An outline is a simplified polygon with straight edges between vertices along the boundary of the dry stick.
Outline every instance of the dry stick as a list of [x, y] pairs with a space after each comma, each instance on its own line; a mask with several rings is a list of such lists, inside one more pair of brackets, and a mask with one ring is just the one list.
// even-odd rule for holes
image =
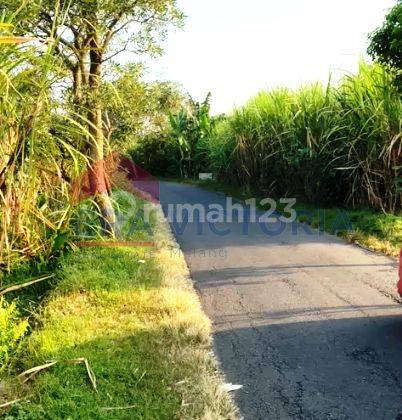
[[39, 372], [52, 366], [56, 364], [58, 362], [56, 361], [51, 361], [53, 362], [46, 363], [46, 364], [34, 367], [27, 370], [18, 375], [19, 378], [29, 375], [27, 379], [26, 377], [23, 382], [24, 383], [31, 379], [34, 376]]
[[18, 290], [20, 289], [31, 285], [45, 280], [51, 278], [55, 276], [55, 274], [51, 274], [44, 277], [27, 282], [22, 284], [14, 285], [2, 290], [0, 290], [0, 296], [1, 296], [9, 292]]
[[95, 375], [90, 367], [89, 363], [87, 359], [84, 359], [84, 361], [87, 371], [89, 378], [94, 389], [97, 393], [97, 388]]
[[97, 392], [96, 378], [91, 368], [87, 359], [85, 358], [79, 358], [75, 359], [69, 360], [74, 363], [84, 363], [87, 371], [88, 376], [90, 380], [92, 386], [95, 391]]
[[[39, 372], [52, 366], [59, 362], [57, 361], [54, 361], [38, 366], [28, 369], [17, 376], [20, 378], [30, 375], [24, 379], [22, 383], [25, 383], [35, 376]], [[76, 364], [79, 363], [84, 363], [89, 378], [93, 389], [97, 392], [96, 378], [91, 368], [87, 359], [85, 358], [79, 358], [75, 359], [72, 359], [68, 361]]]
[[22, 381], [22, 384], [24, 384], [29, 381], [35, 376], [36, 376], [37, 372], [34, 372]]
[[102, 407], [102, 409], [106, 411], [119, 410], [131, 409], [136, 407], [136, 405], [129, 405], [131, 406], [115, 407]]
[[7, 408], [12, 405], [22, 400], [24, 398], [20, 398], [18, 399], [17, 399], [4, 403], [0, 405], [0, 408]]

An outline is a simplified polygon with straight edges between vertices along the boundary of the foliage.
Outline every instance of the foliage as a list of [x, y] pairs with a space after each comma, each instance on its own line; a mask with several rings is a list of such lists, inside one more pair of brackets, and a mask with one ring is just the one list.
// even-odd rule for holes
[[[39, 320], [42, 326], [24, 341], [25, 352], [21, 356], [20, 361], [23, 370], [39, 365], [49, 360], [58, 360], [57, 364], [37, 374], [34, 379], [12, 394], [13, 398], [29, 396], [10, 409], [8, 414], [14, 418], [53, 418], [95, 419], [215, 418], [234, 419], [234, 408], [229, 397], [219, 387], [220, 381], [215, 360], [211, 357], [209, 337], [210, 326], [187, 274], [184, 258], [171, 238], [167, 225], [158, 217], [155, 227], [157, 235], [149, 239], [157, 241], [157, 253], [141, 248], [88, 248], [62, 259], [57, 286], [45, 303]], [[68, 361], [83, 357], [87, 359], [97, 381], [97, 393], [91, 387], [84, 367]], [[111, 412], [104, 407], [126, 407]], [[125, 204], [120, 195], [119, 199], [124, 211]]]
[[179, 166], [181, 176], [186, 178], [195, 176], [198, 171], [202, 168], [204, 163], [203, 154], [203, 145], [208, 142], [212, 135], [214, 127], [214, 122], [210, 115], [210, 100], [211, 94], [208, 94], [206, 98], [202, 103], [194, 102], [191, 98], [187, 109], [183, 108], [177, 115], [169, 114], [169, 119], [172, 131], [172, 137], [176, 140], [180, 153], [180, 162]]
[[401, 208], [402, 197], [397, 185], [401, 175], [399, 170], [402, 147], [402, 101], [397, 89], [392, 85], [392, 76], [377, 64], [372, 66], [362, 63], [358, 75], [345, 77], [339, 87], [314, 85], [293, 92], [287, 89], [280, 89], [261, 93], [242, 108], [235, 110], [227, 120], [219, 123], [212, 141], [205, 143], [205, 153], [212, 166], [222, 179], [235, 180], [241, 185], [261, 188], [271, 195], [278, 196], [295, 195], [316, 203], [329, 203], [359, 205], [369, 204], [378, 209], [394, 212]]
[[198, 172], [208, 168], [209, 162], [205, 153], [207, 145], [212, 139], [216, 124], [216, 120], [210, 116], [210, 93], [202, 103], [196, 102], [191, 98], [186, 101], [181, 100], [182, 108], [175, 114], [172, 108], [168, 114], [170, 126], [162, 131], [156, 131], [143, 137], [135, 143], [134, 147], [130, 150], [130, 154], [134, 161], [152, 174], [158, 176], [172, 176], [190, 178], [195, 177]]
[[[68, 246], [71, 235], [69, 224], [73, 209], [70, 203], [70, 181], [92, 161], [102, 161], [105, 144], [104, 140], [106, 115], [102, 115], [101, 90], [96, 95], [103, 73], [89, 63], [100, 64], [111, 57], [98, 56], [107, 52], [113, 53], [118, 45], [116, 34], [124, 34], [127, 26], [137, 20], [138, 25], [131, 25], [137, 32], [130, 32], [129, 42], [156, 54], [158, 40], [165, 35], [165, 30], [169, 22], [179, 23], [182, 14], [174, 7], [174, 1], [136, 2], [59, 1], [53, 0], [25, 2], [6, 0], [2, 3], [6, 16], [12, 13], [18, 24], [14, 25], [5, 17], [7, 25], [1, 25], [1, 35], [32, 34], [45, 42], [27, 46], [2, 45], [0, 51], [0, 135], [2, 139], [0, 147], [0, 268], [10, 271], [16, 264], [36, 259], [43, 261], [57, 255]], [[55, 99], [55, 83], [64, 82], [67, 76], [73, 80], [71, 92], [73, 107], [66, 106], [65, 96], [60, 102]], [[148, 99], [157, 92], [161, 95], [156, 101], [161, 107], [170, 100], [170, 86], [160, 86], [156, 84], [147, 95]], [[106, 208], [101, 218], [111, 222], [114, 217], [112, 206], [102, 205]], [[103, 174], [94, 170], [96, 181], [105, 181]], [[104, 42], [99, 46], [101, 37]]]
[[[3, 7], [10, 12], [14, 12], [19, 21], [19, 29], [25, 36], [27, 32], [48, 43], [51, 38], [54, 42], [53, 54], [59, 61], [65, 70], [67, 78], [71, 81], [70, 93], [74, 104], [82, 119], [90, 119], [101, 105], [101, 86], [104, 79], [103, 70], [104, 64], [128, 48], [138, 54], [146, 53], [152, 55], [162, 53], [158, 42], [165, 37], [168, 24], [181, 25], [182, 15], [175, 5], [175, 0], [155, 0], [151, 1], [125, 0], [102, 1], [92, 0], [37, 0], [26, 2], [23, 8], [18, 0], [4, 0]], [[82, 151], [91, 146], [83, 144]], [[93, 124], [89, 124], [88, 129], [91, 133]], [[103, 127], [98, 127], [96, 122], [96, 128], [101, 131]], [[87, 139], [91, 143], [97, 139]], [[94, 136], [98, 134], [95, 129]]]
[[19, 317], [18, 311], [15, 303], [8, 304], [3, 297], [0, 297], [0, 373], [4, 371], [8, 366], [10, 359], [16, 352], [21, 342], [22, 337], [24, 336], [27, 330], [28, 326], [27, 320], [21, 320]]
[[341, 133], [345, 139], [342, 156], [337, 169], [342, 175], [346, 176], [347, 192], [346, 201], [355, 204], [369, 204], [379, 210], [394, 212], [402, 207], [402, 196], [398, 188], [397, 183], [402, 174], [398, 167], [402, 158], [402, 98], [392, 83], [393, 79], [389, 72], [377, 65], [371, 66], [361, 64], [359, 73], [352, 77], [346, 77], [339, 89], [337, 100], [341, 110]]
[[123, 67], [115, 67], [114, 73], [116, 73], [112, 82], [105, 85], [106, 94], [105, 107], [111, 128], [110, 139], [111, 147], [123, 152], [131, 148], [143, 138], [163, 136], [167, 133], [169, 126], [167, 112], [178, 113], [184, 102], [184, 98], [177, 86], [169, 82], [145, 82], [144, 77], [144, 71], [141, 65], [130, 64]]
[[133, 161], [140, 166], [148, 171], [151, 175], [167, 177], [172, 176], [179, 176], [181, 157], [180, 150], [176, 141], [169, 134], [159, 133], [155, 133], [146, 136], [136, 143], [130, 151], [130, 155]]
[[[52, 134], [52, 128], [57, 126], [59, 131], [69, 131], [53, 119], [56, 104], [51, 102], [51, 85], [57, 80], [58, 68], [52, 59], [52, 51], [50, 46], [39, 57], [34, 46], [18, 47], [10, 45], [0, 47], [0, 136], [2, 140], [0, 144], [0, 267], [9, 271], [15, 264], [40, 256], [44, 258], [51, 256], [55, 248], [60, 248], [60, 235], [64, 235], [67, 229], [70, 212], [68, 179], [79, 170], [79, 154], [60, 137]], [[80, 130], [76, 123], [75, 130]]]
[[381, 63], [392, 68], [396, 71], [398, 84], [402, 89], [402, 1], [398, 0], [397, 4], [390, 10], [382, 27], [373, 32], [370, 37], [371, 42], [368, 51], [371, 56], [376, 60]]
[[17, 15], [21, 23], [21, 28], [46, 42], [54, 45], [52, 52], [70, 75], [72, 82], [71, 95], [75, 110], [87, 124], [87, 134], [81, 138], [76, 146], [86, 157], [91, 165], [88, 170], [89, 182], [94, 194], [94, 198], [100, 211], [100, 223], [104, 232], [112, 236], [117, 235], [115, 212], [109, 196], [108, 182], [103, 163], [105, 155], [105, 117], [102, 99], [102, 89], [104, 74], [104, 63], [128, 48], [138, 53], [158, 54], [160, 50], [158, 42], [166, 36], [166, 29], [170, 23], [180, 25], [183, 14], [176, 8], [175, 0], [118, 0], [108, 1], [88, 0], [38, 0], [27, 2], [26, 7], [20, 7], [20, 2], [13, 0], [5, 0], [3, 6]]
[[46, 39], [52, 37], [56, 40], [57, 44], [54, 54], [61, 59], [67, 68], [72, 71], [78, 66], [82, 77], [81, 82], [85, 83], [92, 70], [86, 66], [82, 67], [83, 59], [88, 64], [92, 61], [91, 52], [100, 53], [109, 53], [105, 60], [128, 48], [138, 54], [147, 53], [153, 55], [161, 53], [159, 41], [165, 37], [167, 26], [171, 24], [180, 25], [183, 17], [182, 13], [177, 9], [175, 0], [106, 0], [102, 1], [94, 0], [38, 0], [23, 2], [23, 8], [19, 0], [3, 0], [2, 7], [9, 12], [14, 12], [20, 23], [20, 29], [24, 35], [27, 31], [39, 38]]

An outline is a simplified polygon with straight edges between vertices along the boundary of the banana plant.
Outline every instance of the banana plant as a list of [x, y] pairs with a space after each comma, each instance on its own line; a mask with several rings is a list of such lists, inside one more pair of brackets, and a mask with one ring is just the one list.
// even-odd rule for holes
[[194, 177], [202, 164], [202, 157], [200, 154], [200, 144], [210, 138], [213, 132], [214, 127], [214, 123], [210, 115], [210, 93], [202, 103], [196, 102], [190, 99], [188, 107], [181, 110], [177, 115], [169, 114], [169, 119], [173, 136], [176, 141], [179, 148], [181, 157], [180, 164], [180, 172], [182, 177]]

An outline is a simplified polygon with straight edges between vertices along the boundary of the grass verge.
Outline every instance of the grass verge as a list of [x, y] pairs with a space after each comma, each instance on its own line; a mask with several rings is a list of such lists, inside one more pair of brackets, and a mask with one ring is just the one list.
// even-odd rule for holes
[[[3, 413], [11, 418], [35, 419], [39, 418], [100, 419], [168, 419], [179, 418], [204, 419], [235, 418], [235, 409], [230, 397], [220, 389], [221, 380], [210, 346], [210, 322], [202, 311], [199, 299], [189, 278], [185, 261], [160, 212], [155, 222], [153, 239], [157, 249], [152, 251], [146, 248], [86, 248], [62, 258], [57, 285], [42, 304], [43, 309], [38, 319], [39, 325], [26, 340], [15, 371], [19, 372], [53, 361], [57, 363], [37, 373], [23, 385], [20, 380], [9, 381], [2, 399], [22, 398]], [[76, 360], [87, 360], [96, 384], [96, 390], [84, 363], [77, 363]]]
[[[349, 209], [322, 207], [298, 201], [295, 207], [298, 214], [298, 221], [310, 224], [313, 228], [317, 228], [323, 230], [328, 233], [337, 235], [345, 238], [348, 242], [353, 243], [373, 251], [383, 253], [390, 256], [397, 257], [402, 247], [402, 215], [385, 214], [368, 209]], [[221, 192], [229, 196], [242, 200], [255, 197], [258, 201], [266, 197], [261, 196], [261, 193], [215, 181], [183, 180], [175, 180], [178, 182], [184, 182], [211, 190]], [[344, 224], [348, 229], [341, 228], [339, 222], [340, 218], [343, 220]], [[282, 210], [279, 206], [278, 210]]]

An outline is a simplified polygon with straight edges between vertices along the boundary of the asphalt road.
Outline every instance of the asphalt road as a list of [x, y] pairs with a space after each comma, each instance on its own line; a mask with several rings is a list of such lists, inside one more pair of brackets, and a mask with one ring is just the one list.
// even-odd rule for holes
[[[287, 224], [282, 233], [270, 234], [257, 223], [240, 222], [235, 218], [233, 222], [173, 224], [177, 239], [183, 250], [193, 278], [201, 297], [204, 309], [213, 322], [215, 351], [228, 382], [244, 385], [242, 389], [235, 392], [235, 399], [244, 419], [396, 419], [402, 412], [402, 307], [396, 294], [397, 262], [347, 244], [339, 238], [314, 231], [309, 233], [306, 226]], [[167, 204], [199, 203], [207, 207], [210, 203], [224, 204], [225, 196], [186, 185], [163, 183], [161, 187], [161, 201], [167, 214]], [[271, 231], [276, 227], [268, 225]]]

